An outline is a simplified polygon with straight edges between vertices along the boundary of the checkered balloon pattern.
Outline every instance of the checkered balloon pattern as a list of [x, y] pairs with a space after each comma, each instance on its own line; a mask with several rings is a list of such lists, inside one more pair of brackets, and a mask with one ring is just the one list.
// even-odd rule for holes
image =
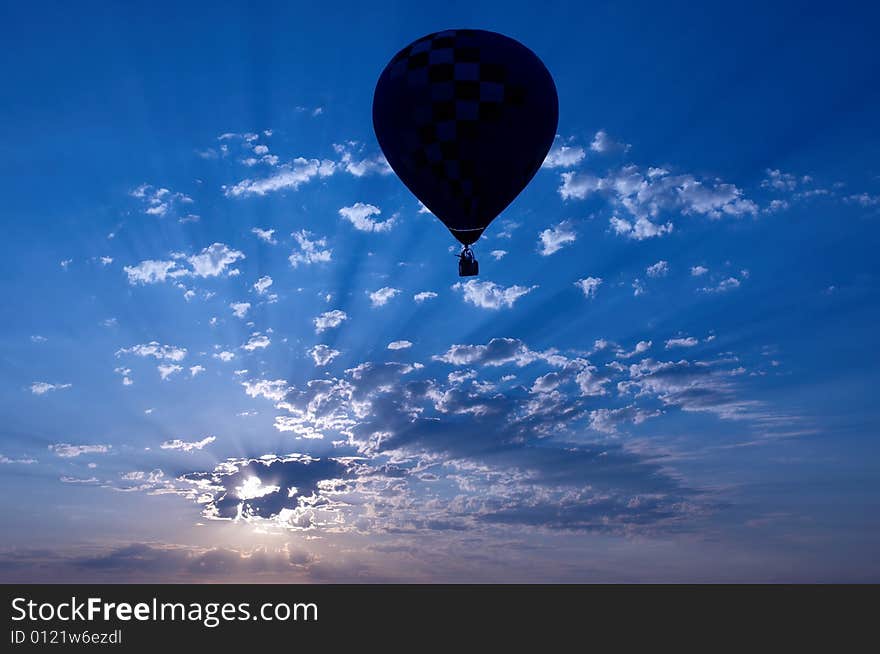
[[465, 245], [475, 242], [489, 224], [522, 191], [540, 167], [555, 137], [558, 118], [558, 99], [552, 77], [538, 57], [519, 42], [494, 32], [463, 29], [439, 32], [422, 37], [399, 52], [382, 72], [374, 94], [373, 119], [377, 138], [392, 168], [406, 185], [449, 229]]

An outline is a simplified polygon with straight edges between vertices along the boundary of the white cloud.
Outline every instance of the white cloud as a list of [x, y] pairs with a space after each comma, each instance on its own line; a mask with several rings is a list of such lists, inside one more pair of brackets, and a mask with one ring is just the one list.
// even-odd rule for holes
[[432, 299], [438, 297], [438, 294], [432, 291], [425, 291], [414, 294], [413, 298], [416, 303], [421, 303], [429, 299]]
[[351, 206], [339, 209], [339, 214], [353, 225], [358, 231], [375, 232], [385, 232], [390, 230], [394, 224], [394, 219], [393, 217], [381, 222], [372, 219], [371, 216], [381, 215], [381, 210], [374, 205], [358, 202]]
[[880, 195], [870, 195], [867, 193], [856, 194], [850, 195], [845, 198], [845, 202], [850, 203], [854, 203], [866, 208], [880, 205]]
[[621, 350], [616, 351], [616, 357], [625, 359], [633, 357], [646, 351], [652, 347], [652, 340], [643, 340], [638, 342], [632, 351], [628, 352]]
[[190, 452], [194, 450], [201, 450], [208, 445], [212, 443], [217, 439], [213, 436], [208, 436], [198, 441], [190, 442], [186, 442], [180, 439], [174, 439], [163, 442], [160, 446], [161, 449], [172, 450], [179, 450], [185, 452]]
[[508, 254], [508, 252], [504, 250], [494, 250], [490, 252], [490, 254], [495, 260], [499, 260], [501, 259]]
[[360, 158], [356, 158], [355, 153], [352, 152], [352, 148], [360, 149], [358, 144], [354, 142], [350, 142], [346, 144], [334, 144], [334, 149], [340, 156], [339, 167], [346, 172], [356, 177], [362, 177], [369, 174], [374, 174], [387, 175], [393, 172], [385, 157], [381, 153], [372, 157]]
[[312, 357], [316, 366], [324, 366], [330, 363], [334, 359], [342, 353], [324, 344], [317, 344], [309, 350], [309, 353]]
[[203, 372], [206, 370], [204, 366], [198, 365], [194, 365], [189, 368], [190, 373], [192, 378]]
[[542, 165], [543, 168], [551, 169], [558, 168], [570, 168], [578, 164], [585, 158], [586, 152], [582, 147], [576, 146], [567, 146], [563, 145], [553, 147], [548, 154]]
[[543, 360], [552, 365], [564, 365], [568, 361], [563, 357], [558, 356], [554, 351], [538, 352], [531, 350], [521, 340], [510, 338], [493, 338], [485, 345], [453, 344], [443, 355], [435, 355], [432, 359], [458, 366], [479, 364], [485, 366], [496, 367], [512, 363], [519, 367], [525, 366], [539, 360]]
[[631, 287], [633, 288], [633, 295], [637, 297], [645, 294], [645, 287], [640, 279], [637, 278], [632, 281]]
[[600, 129], [596, 133], [590, 145], [591, 150], [598, 153], [606, 153], [614, 151], [625, 151], [631, 147], [627, 144], [616, 141], [609, 136], [606, 131]]
[[[558, 190], [563, 199], [583, 199], [594, 193], [600, 192], [609, 197], [613, 204], [627, 211], [632, 217], [649, 223], [663, 212], [675, 212], [685, 215], [704, 215], [711, 219], [719, 219], [725, 216], [739, 217], [758, 214], [758, 207], [754, 202], [744, 197], [743, 192], [734, 185], [716, 180], [700, 180], [690, 174], [670, 175], [666, 170], [653, 168], [644, 175], [636, 165], [628, 165], [598, 177], [590, 173], [565, 172], [561, 176], [562, 184]], [[648, 224], [643, 224], [642, 231], [651, 229]]]
[[145, 260], [134, 266], [124, 266], [123, 269], [127, 275], [129, 284], [133, 285], [140, 284], [150, 284], [163, 282], [170, 278], [176, 278], [187, 274], [187, 271], [178, 267], [176, 262], [171, 260]]
[[289, 163], [279, 166], [276, 172], [268, 177], [256, 180], [245, 179], [231, 187], [224, 187], [224, 194], [229, 197], [239, 197], [251, 195], [258, 195], [262, 196], [268, 193], [287, 189], [296, 190], [303, 184], [318, 178], [328, 177], [335, 172], [336, 164], [329, 160], [308, 159], [299, 157]]
[[332, 254], [332, 250], [327, 249], [327, 243], [325, 238], [311, 239], [311, 233], [305, 230], [301, 230], [292, 234], [296, 240], [300, 251], [294, 250], [289, 257], [290, 264], [295, 268], [300, 264], [308, 264], [328, 262], [331, 261]]
[[779, 191], [792, 191], [798, 186], [798, 178], [790, 173], [785, 173], [778, 169], [767, 169], [766, 172], [767, 177], [761, 182], [761, 188], [773, 189]]
[[159, 373], [162, 380], [166, 380], [173, 374], [179, 372], [183, 370], [182, 366], [174, 364], [161, 364], [156, 367]]
[[235, 358], [235, 353], [230, 351], [221, 351], [211, 355], [215, 358], [224, 362], [224, 363], [229, 362]]
[[241, 486], [235, 488], [235, 495], [238, 499], [245, 500], [255, 499], [278, 492], [280, 488], [279, 486], [270, 484], [264, 484], [257, 476], [250, 476], [244, 480]]
[[41, 335], [31, 335], [30, 338], [31, 342], [36, 343], [43, 343], [48, 341], [49, 340], [45, 337]]
[[72, 387], [72, 384], [68, 383], [62, 384], [56, 384], [45, 382], [33, 382], [30, 387], [31, 392], [36, 395], [43, 395], [50, 391], [62, 390], [67, 389]]
[[259, 332], [254, 332], [246, 343], [242, 346], [244, 350], [252, 352], [258, 349], [266, 349], [271, 343], [271, 339], [266, 335]]
[[696, 277], [701, 276], [709, 272], [709, 269], [700, 265], [692, 266], [690, 270], [690, 275]]
[[130, 192], [131, 196], [141, 200], [145, 206], [144, 211], [145, 214], [157, 216], [165, 216], [177, 203], [190, 204], [194, 201], [190, 197], [182, 193], [175, 193], [166, 188], [158, 188], [148, 184], [143, 184]]
[[575, 285], [579, 287], [587, 298], [594, 298], [596, 295], [599, 287], [603, 282], [603, 278], [593, 277], [586, 277], [575, 282]]
[[159, 360], [168, 360], [178, 362], [183, 360], [187, 353], [187, 349], [168, 345], [162, 345], [155, 341], [149, 343], [135, 345], [128, 348], [122, 348], [115, 353], [117, 357], [123, 354], [132, 354], [142, 357], [152, 357]]
[[276, 241], [274, 237], [275, 229], [263, 229], [255, 227], [250, 230], [254, 234], [261, 240], [267, 243], [272, 245], [277, 244], [277, 239]]
[[395, 296], [400, 293], [399, 289], [388, 287], [384, 287], [374, 292], [368, 292], [371, 304], [374, 308], [383, 306], [391, 299]]
[[237, 250], [233, 250], [223, 243], [216, 242], [208, 247], [203, 249], [199, 254], [188, 257], [187, 260], [192, 267], [192, 273], [197, 276], [202, 277], [215, 277], [226, 272], [228, 266], [245, 257], [243, 253]]
[[673, 223], [668, 222], [664, 225], [656, 224], [643, 217], [638, 218], [633, 222], [613, 216], [610, 220], [611, 227], [615, 234], [627, 237], [636, 240], [644, 240], [648, 238], [660, 236], [672, 232], [673, 228]]
[[506, 288], [489, 281], [469, 280], [463, 283], [459, 282], [452, 286], [453, 290], [462, 290], [464, 301], [481, 308], [494, 309], [499, 309], [505, 306], [511, 308], [518, 299], [537, 288], [537, 286], [527, 287], [515, 285]]
[[539, 253], [543, 256], [548, 256], [553, 254], [558, 251], [567, 244], [572, 243], [576, 240], [577, 236], [569, 221], [563, 221], [553, 227], [546, 229], [539, 234]]
[[109, 256], [102, 256], [99, 258], [99, 262], [103, 265], [101, 266], [106, 266], [112, 263], [113, 262], [113, 258]]
[[271, 276], [266, 275], [259, 278], [253, 285], [254, 290], [260, 295], [264, 295], [268, 289], [273, 284], [273, 280]]
[[73, 261], [73, 259], [65, 259], [60, 262], [60, 266], [66, 271], [70, 265]]
[[702, 292], [711, 293], [723, 293], [740, 287], [741, 283], [740, 280], [734, 277], [729, 277], [719, 282], [715, 287], [704, 287], [700, 289]]
[[0, 464], [21, 464], [26, 465], [38, 463], [36, 459], [28, 457], [26, 458], [20, 458], [16, 459], [10, 458], [0, 453]]
[[665, 343], [665, 349], [669, 349], [677, 347], [691, 347], [695, 346], [699, 343], [698, 339], [688, 336], [690, 337], [684, 337], [668, 339]]
[[84, 454], [103, 454], [108, 452], [113, 447], [107, 444], [85, 445], [74, 445], [67, 443], [58, 443], [47, 446], [49, 450], [61, 458], [74, 458]]
[[320, 315], [313, 320], [316, 329], [316, 333], [320, 333], [329, 329], [336, 328], [344, 321], [348, 319], [347, 315], [344, 311], [338, 310], [331, 310]]
[[122, 376], [122, 384], [125, 386], [129, 386], [134, 383], [131, 377], [132, 372], [130, 368], [124, 367], [118, 367], [114, 369], [114, 372]]
[[286, 381], [281, 378], [276, 380], [265, 380], [249, 381], [241, 382], [248, 396], [254, 398], [261, 397], [273, 401], [278, 402], [284, 399], [288, 392], [289, 388]]
[[660, 260], [654, 264], [647, 267], [646, 272], [649, 277], [655, 278], [667, 276], [669, 272], [669, 266], [668, 262], [664, 260]]
[[251, 307], [251, 304], [247, 302], [236, 302], [229, 305], [232, 310], [233, 314], [237, 317], [242, 319], [246, 317], [247, 314]]
[[387, 349], [392, 350], [396, 350], [407, 349], [412, 347], [413, 343], [407, 340], [399, 340], [391, 342], [387, 345]]

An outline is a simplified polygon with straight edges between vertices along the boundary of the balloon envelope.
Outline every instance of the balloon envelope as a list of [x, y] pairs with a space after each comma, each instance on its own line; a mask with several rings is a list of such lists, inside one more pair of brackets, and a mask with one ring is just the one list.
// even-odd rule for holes
[[512, 202], [540, 168], [555, 138], [558, 119], [558, 97], [553, 79], [541, 60], [529, 49], [507, 36], [482, 30], [460, 29], [428, 34], [403, 49], [389, 63], [378, 80], [373, 101], [373, 122], [378, 141], [392, 169], [420, 201], [466, 246], [475, 242], [492, 220]]

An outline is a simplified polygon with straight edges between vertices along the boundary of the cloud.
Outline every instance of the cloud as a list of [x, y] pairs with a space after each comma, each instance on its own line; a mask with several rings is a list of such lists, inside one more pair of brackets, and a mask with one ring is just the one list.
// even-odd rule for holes
[[485, 345], [452, 345], [444, 354], [433, 356], [434, 360], [452, 364], [457, 366], [470, 365], [499, 366], [511, 364], [521, 367], [540, 360], [559, 365], [565, 362], [556, 358], [556, 353], [551, 351], [542, 353], [533, 351], [526, 346], [521, 340], [512, 338], [493, 338]]
[[504, 250], [494, 250], [490, 252], [490, 254], [496, 261], [501, 259], [508, 254], [508, 252]]
[[182, 366], [174, 364], [161, 364], [156, 367], [163, 381], [168, 379], [172, 375], [183, 370]]
[[18, 464], [27, 465], [39, 463], [36, 459], [28, 457], [20, 458], [11, 458], [4, 455], [0, 453], [0, 464], [6, 465], [7, 464]]
[[390, 230], [393, 226], [395, 221], [393, 217], [381, 222], [372, 219], [371, 216], [380, 215], [382, 211], [374, 205], [358, 202], [351, 206], [340, 208], [338, 214], [351, 223], [358, 231], [373, 232], [385, 232]]
[[586, 152], [582, 147], [560, 145], [562, 146], [553, 146], [542, 164], [542, 168], [550, 169], [561, 168], [570, 168], [575, 166], [585, 158]]
[[699, 342], [696, 338], [688, 336], [690, 337], [685, 337], [668, 339], [665, 343], [665, 349], [669, 349], [677, 347], [691, 347], [696, 346]]
[[627, 165], [599, 177], [591, 173], [566, 172], [561, 174], [562, 184], [558, 190], [563, 200], [584, 199], [597, 192], [609, 198], [614, 206], [629, 213], [635, 222], [619, 219], [611, 224], [618, 233], [634, 232], [632, 237], [639, 238], [635, 233], [642, 234], [641, 239], [671, 231], [671, 222], [662, 227], [654, 222], [661, 214], [702, 215], [714, 220], [727, 216], [738, 217], [758, 214], [758, 207], [754, 202], [746, 198], [741, 190], [734, 185], [716, 180], [701, 180], [690, 174], [673, 175], [662, 169], [650, 168], [646, 174], [634, 165]]
[[64, 390], [72, 387], [72, 384], [68, 383], [57, 384], [45, 382], [33, 382], [30, 387], [31, 392], [36, 395], [43, 395], [51, 391]]
[[160, 446], [161, 449], [170, 450], [179, 450], [185, 452], [190, 452], [196, 450], [201, 450], [208, 445], [212, 443], [217, 439], [213, 436], [208, 436], [200, 440], [191, 442], [187, 442], [179, 439], [170, 440], [163, 442]]
[[413, 345], [413, 343], [407, 340], [398, 340], [390, 342], [387, 346], [387, 349], [392, 350], [399, 350], [411, 348]]
[[168, 279], [172, 279], [186, 275], [187, 271], [178, 267], [177, 261], [169, 260], [145, 260], [134, 266], [124, 266], [123, 270], [126, 274], [130, 285], [160, 283], [164, 282]]
[[709, 269], [700, 265], [691, 267], [690, 272], [691, 276], [697, 277], [704, 275], [709, 272]]
[[515, 302], [521, 297], [534, 290], [537, 286], [527, 287], [515, 285], [506, 288], [489, 281], [469, 280], [465, 283], [460, 282], [453, 285], [451, 289], [461, 291], [466, 302], [478, 307], [495, 310], [503, 307], [512, 308]]
[[194, 365], [189, 368], [190, 373], [191, 377], [195, 377], [200, 374], [206, 370], [204, 366], [198, 365]]
[[569, 221], [563, 221], [555, 226], [542, 231], [539, 236], [539, 253], [543, 256], [548, 256], [554, 254], [567, 244], [575, 242], [577, 235]]
[[348, 459], [317, 458], [302, 454], [292, 454], [283, 456], [270, 455], [259, 459], [229, 459], [210, 472], [196, 472], [183, 475], [183, 480], [203, 487], [206, 495], [202, 514], [209, 519], [255, 521], [270, 521], [281, 527], [297, 531], [306, 531], [328, 526], [340, 507], [338, 496], [345, 487], [346, 480], [352, 478], [357, 465]]
[[334, 359], [342, 353], [324, 344], [318, 344], [311, 348], [309, 351], [310, 356], [312, 356], [316, 366], [324, 366], [330, 363]]
[[262, 397], [269, 400], [276, 401], [281, 401], [287, 393], [289, 388], [287, 382], [281, 379], [275, 380], [263, 380], [249, 381], [241, 382], [248, 396], [253, 398]]
[[320, 333], [330, 329], [338, 327], [342, 322], [348, 319], [348, 315], [343, 311], [337, 309], [325, 312], [321, 314], [313, 320], [315, 327], [316, 333]]
[[721, 280], [717, 285], [708, 287], [702, 287], [699, 291], [706, 293], [724, 293], [742, 286], [740, 280], [734, 277], [728, 277], [728, 278]]
[[129, 386], [134, 383], [131, 377], [132, 372], [130, 368], [124, 367], [118, 367], [114, 369], [114, 372], [122, 376], [122, 384], [125, 386]]
[[778, 191], [794, 191], [798, 185], [800, 180], [795, 176], [789, 173], [785, 173], [778, 169], [766, 169], [766, 178], [762, 180], [761, 187], [767, 189], [772, 189]]
[[273, 284], [273, 280], [271, 276], [266, 275], [259, 278], [253, 285], [254, 290], [256, 291], [258, 295], [265, 295], [267, 291]]
[[663, 225], [655, 224], [646, 218], [640, 217], [633, 222], [613, 216], [609, 220], [611, 227], [615, 234], [636, 240], [642, 240], [667, 234], [673, 232], [673, 225], [670, 221]]
[[252, 195], [264, 196], [268, 193], [286, 190], [296, 191], [301, 185], [316, 179], [329, 177], [335, 172], [336, 164], [329, 160], [309, 159], [298, 157], [290, 162], [279, 166], [273, 174], [265, 178], [259, 179], [245, 179], [230, 187], [223, 186], [224, 193], [228, 197], [244, 197]]
[[618, 151], [629, 151], [630, 145], [616, 141], [609, 136], [606, 131], [600, 129], [596, 133], [590, 145], [590, 149], [595, 152], [603, 154]]
[[640, 340], [631, 352], [626, 352], [623, 350], [617, 350], [616, 357], [623, 359], [630, 358], [643, 353], [652, 347], [652, 340]]
[[210, 246], [205, 248], [198, 254], [186, 258], [192, 268], [192, 274], [199, 277], [215, 277], [227, 272], [227, 268], [236, 261], [246, 258], [242, 252], [233, 249], [222, 243], [216, 242]]
[[144, 205], [144, 214], [162, 217], [167, 214], [178, 204], [190, 204], [194, 201], [190, 197], [182, 193], [175, 193], [166, 188], [158, 188], [148, 184], [143, 184], [131, 192], [131, 196], [136, 198], [142, 201]]
[[274, 237], [275, 229], [262, 229], [257, 227], [251, 228], [251, 233], [255, 234], [259, 239], [271, 245], [278, 244]]
[[603, 282], [603, 278], [593, 277], [587, 277], [574, 282], [575, 286], [579, 287], [587, 298], [595, 298], [599, 287]]
[[871, 195], [867, 193], [862, 193], [858, 194], [853, 194], [846, 197], [845, 202], [859, 205], [866, 208], [880, 205], [880, 195]]
[[[227, 245], [220, 243], [214, 243], [197, 254], [190, 256], [180, 253], [173, 254], [171, 260], [145, 260], [134, 266], [124, 266], [123, 270], [128, 277], [128, 281], [130, 285], [162, 283], [168, 280], [187, 276], [208, 277], [215, 277], [225, 273], [229, 275], [237, 274], [237, 270], [227, 269], [231, 264], [246, 257], [241, 251], [230, 249]], [[180, 266], [180, 261], [184, 261], [190, 265], [189, 269]]]
[[344, 144], [334, 144], [334, 149], [340, 157], [339, 166], [341, 169], [355, 177], [361, 177], [372, 174], [388, 175], [393, 172], [385, 157], [381, 153], [371, 157], [362, 157], [358, 158], [361, 148], [359, 144], [352, 142]]
[[251, 304], [247, 302], [237, 302], [233, 303], [230, 303], [229, 307], [232, 309], [233, 315], [240, 319], [244, 319], [251, 307]]
[[637, 278], [632, 281], [631, 287], [633, 288], [633, 296], [637, 297], [645, 294], [646, 290], [641, 280]]
[[152, 341], [146, 344], [140, 344], [125, 348], [119, 349], [115, 354], [117, 357], [124, 354], [131, 354], [142, 357], [152, 357], [158, 360], [166, 360], [178, 362], [183, 360], [187, 354], [187, 349], [179, 347], [161, 344], [156, 341]]
[[224, 362], [224, 363], [229, 362], [235, 358], [235, 353], [230, 351], [221, 351], [211, 355], [215, 358], [220, 360]]
[[271, 343], [271, 339], [266, 335], [260, 332], [254, 332], [242, 347], [245, 351], [252, 352], [258, 349], [266, 349]]
[[413, 298], [416, 303], [421, 303], [429, 299], [432, 299], [438, 297], [438, 293], [431, 291], [425, 291], [414, 294]]
[[391, 299], [400, 293], [399, 289], [388, 287], [384, 287], [373, 292], [368, 292], [371, 304], [374, 308], [384, 306]]
[[298, 243], [299, 250], [294, 250], [289, 257], [289, 262], [295, 269], [301, 264], [325, 263], [331, 261], [332, 255], [332, 250], [327, 248], [327, 242], [325, 238], [311, 239], [311, 233], [305, 230], [301, 230], [292, 234]]
[[650, 277], [655, 278], [668, 276], [669, 270], [669, 266], [668, 262], [664, 260], [661, 260], [651, 265], [646, 268], [646, 274]]
[[74, 458], [86, 454], [103, 454], [109, 452], [112, 446], [108, 444], [84, 445], [74, 445], [67, 443], [56, 443], [48, 446], [49, 451], [62, 458]]

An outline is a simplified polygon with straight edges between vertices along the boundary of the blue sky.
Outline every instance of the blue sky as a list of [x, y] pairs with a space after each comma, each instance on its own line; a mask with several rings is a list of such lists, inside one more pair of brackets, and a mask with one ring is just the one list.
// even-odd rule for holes
[[[0, 291], [6, 311], [0, 342], [0, 503], [5, 519], [0, 546], [0, 577], [6, 580], [575, 581], [878, 581], [878, 413], [876, 396], [880, 190], [880, 91], [872, 32], [875, 9], [753, 2], [694, 11], [685, 3], [449, 3], [429, 7], [408, 3], [154, 5], [15, 8], [3, 25], [2, 180]], [[541, 172], [475, 245], [482, 275], [463, 284], [455, 274], [455, 241], [388, 170], [372, 132], [370, 107], [376, 78], [394, 52], [421, 35], [450, 27], [479, 27], [514, 36], [539, 54], [555, 78], [560, 100], [559, 137]]]

